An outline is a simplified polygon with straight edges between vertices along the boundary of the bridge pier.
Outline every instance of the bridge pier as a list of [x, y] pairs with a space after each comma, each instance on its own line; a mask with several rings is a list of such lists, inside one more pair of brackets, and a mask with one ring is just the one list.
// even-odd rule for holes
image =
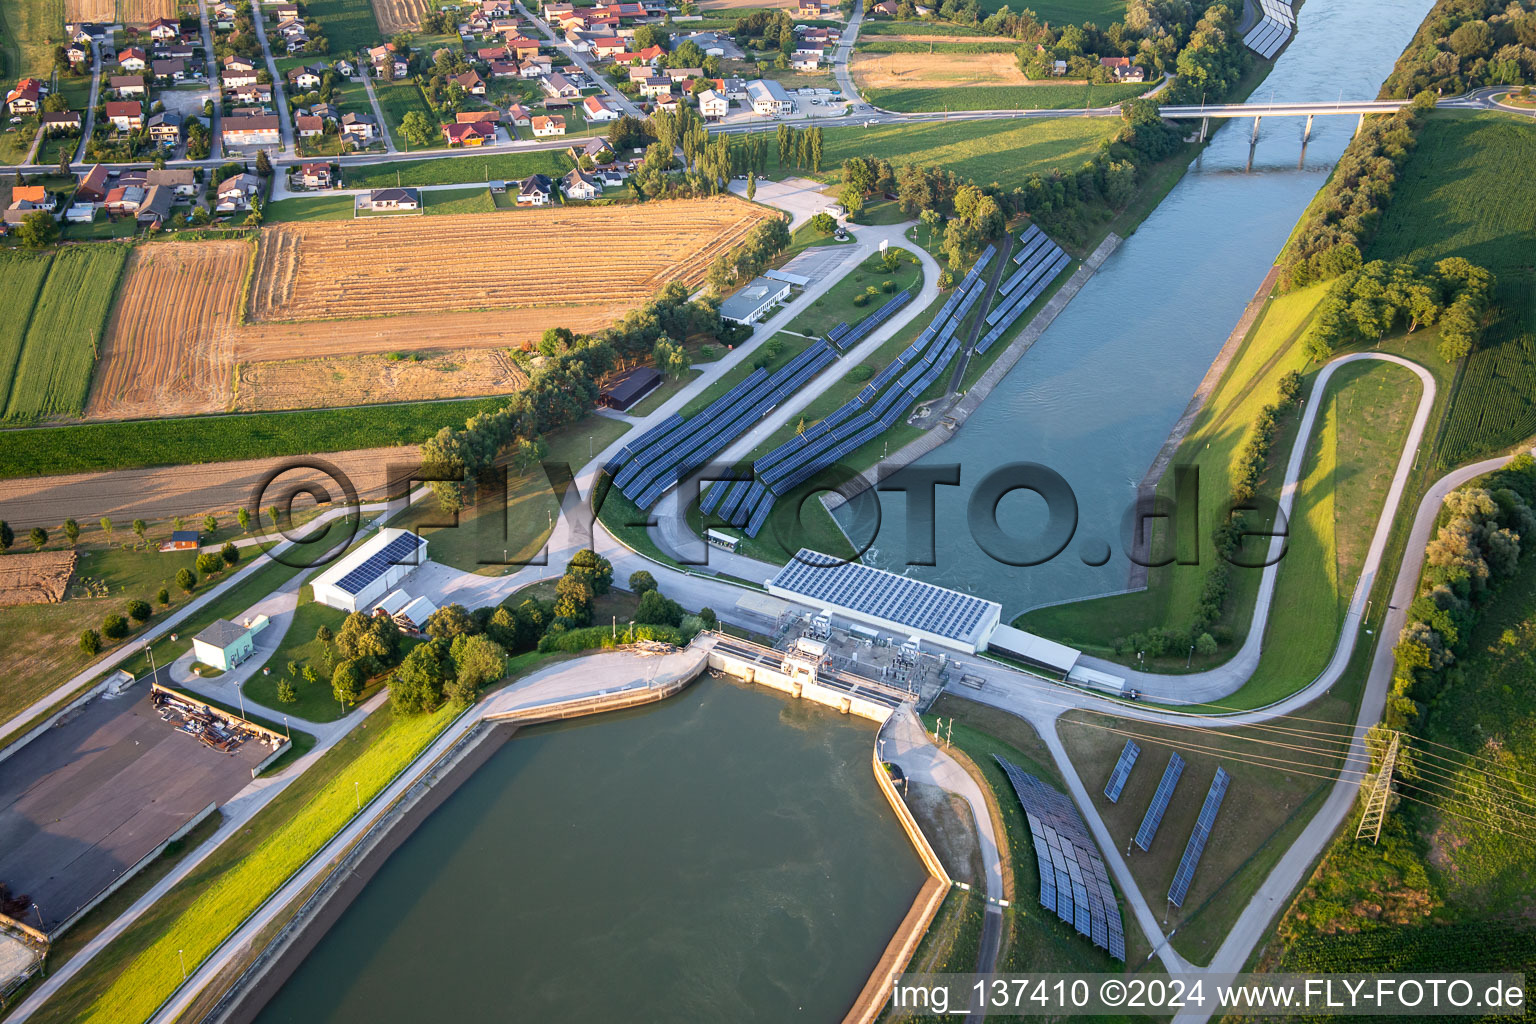
[[1354, 136], [1358, 136], [1363, 127], [1366, 115], [1363, 111], [1359, 116], [1354, 134]]
[[1309, 113], [1306, 118], [1303, 137], [1303, 145], [1309, 140], [1313, 125], [1315, 114]]
[[1255, 115], [1254, 119], [1252, 135], [1252, 141], [1255, 142], [1258, 140], [1261, 118], [1261, 115]]
[[1210, 121], [1209, 117], [1202, 118], [1199, 136], [1199, 142], [1202, 143], [1206, 141]]

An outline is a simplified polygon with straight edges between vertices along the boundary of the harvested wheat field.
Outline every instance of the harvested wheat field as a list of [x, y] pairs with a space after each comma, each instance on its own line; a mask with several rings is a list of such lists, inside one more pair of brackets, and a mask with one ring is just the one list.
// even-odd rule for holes
[[514, 215], [461, 215], [421, 219], [294, 223], [271, 226], [263, 230], [250, 303], [250, 319], [257, 322], [371, 317], [407, 313], [535, 307], [545, 311], [547, 325], [566, 322], [559, 307], [602, 299], [614, 319], [643, 302], [671, 280], [701, 283], [714, 257], [730, 250], [756, 222], [775, 214], [734, 198], [648, 204], [643, 218], [627, 207], [529, 210]]
[[860, 86], [865, 88], [886, 89], [896, 88], [1025, 86], [1033, 84], [1020, 69], [1013, 53], [950, 53], [854, 53], [850, 68]]
[[792, 0], [703, 0], [698, 4], [699, 10], [730, 10], [746, 8], [757, 9], [794, 9], [798, 5]]
[[116, 9], [116, 20], [125, 26], [146, 27], [156, 20], [162, 18], [175, 20], [178, 15], [178, 0], [117, 0]]
[[406, 394], [415, 401], [518, 392], [527, 382], [527, 377], [504, 351], [467, 349], [421, 357], [393, 359], [378, 355], [257, 362], [241, 365], [234, 406], [239, 412], [290, 409], [311, 400], [315, 394], [331, 393], [333, 404], [367, 404], [393, 401]]
[[115, 22], [117, 17], [115, 0], [66, 0], [64, 21], [69, 22], [81, 22], [105, 24]]
[[[291, 466], [304, 456], [204, 463], [193, 468], [176, 466], [0, 480], [0, 505], [13, 528], [52, 527], [67, 516], [91, 523], [106, 515], [122, 525], [136, 518], [161, 521], [176, 516], [195, 518], [210, 512], [227, 518], [239, 507], [251, 503], [262, 480], [273, 468]], [[326, 453], [316, 457], [338, 468], [348, 478], [363, 501], [385, 498], [392, 468], [419, 464], [419, 448], [413, 445]], [[269, 505], [271, 496], [299, 483], [312, 482], [324, 488], [334, 501], [342, 498], [338, 483], [315, 470], [294, 469], [283, 473], [267, 492]], [[0, 566], [19, 556], [7, 555], [0, 559]], [[305, 498], [294, 504], [302, 509]]]
[[72, 551], [7, 554], [0, 562], [0, 607], [59, 602], [63, 599], [76, 562], [76, 554]]
[[87, 415], [103, 419], [179, 415], [222, 410], [228, 407], [234, 360], [236, 317], [243, 281], [251, 256], [251, 245], [238, 241], [213, 241], [190, 243], [170, 242], [134, 248], [129, 256], [117, 305], [110, 319]]
[[420, 30], [420, 17], [436, 6], [428, 0], [372, 0], [372, 4], [381, 33], [386, 38], [401, 32], [415, 32]]

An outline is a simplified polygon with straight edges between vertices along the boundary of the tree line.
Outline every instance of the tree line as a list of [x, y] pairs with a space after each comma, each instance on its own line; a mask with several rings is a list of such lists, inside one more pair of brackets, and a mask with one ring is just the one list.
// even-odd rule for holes
[[1482, 86], [1536, 82], [1536, 1], [1519, 0], [1438, 0], [1397, 62], [1381, 91], [1386, 98], [1406, 98], [1427, 91], [1441, 95], [1454, 95]]
[[1411, 333], [1419, 327], [1440, 323], [1439, 354], [1450, 363], [1467, 355], [1476, 345], [1488, 321], [1491, 298], [1496, 281], [1493, 273], [1457, 256], [1438, 261], [1431, 272], [1421, 272], [1409, 262], [1373, 261], [1340, 277], [1330, 286], [1304, 341], [1308, 355], [1319, 362], [1330, 358], [1338, 347], [1359, 342], [1375, 342], [1399, 326]]

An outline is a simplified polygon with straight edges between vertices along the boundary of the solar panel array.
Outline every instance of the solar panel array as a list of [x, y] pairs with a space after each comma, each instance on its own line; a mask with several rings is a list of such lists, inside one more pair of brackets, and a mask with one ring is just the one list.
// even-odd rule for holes
[[1002, 297], [986, 316], [987, 331], [977, 343], [975, 352], [983, 356], [1039, 297], [1071, 262], [1070, 257], [1034, 224], [1020, 235], [1021, 249], [1012, 259], [1020, 266], [998, 288]]
[[1209, 837], [1229, 783], [1229, 776], [1219, 765], [1212, 782], [1168, 893], [1168, 901], [1175, 906], [1182, 906], [1207, 841]]
[[1181, 776], [1185, 763], [1181, 756], [1176, 752], [1172, 754], [1135, 837], [1135, 843], [1144, 851], [1148, 850], [1162, 819], [1175, 788]]
[[1098, 850], [1076, 808], [1066, 796], [1002, 758], [995, 757], [1010, 781], [1025, 812], [1037, 858], [1041, 882], [1040, 901], [1043, 906], [1116, 958], [1125, 961], [1125, 941], [1118, 902]]
[[1290, 38], [1294, 30], [1295, 18], [1290, 3], [1285, 0], [1260, 0], [1261, 18], [1254, 28], [1250, 30], [1244, 38], [1244, 44], [1265, 59], [1271, 59]]
[[685, 420], [675, 415], [621, 451], [607, 467], [620, 491], [641, 508], [650, 508], [667, 490], [719, 452], [838, 357], [834, 348], [817, 340], [772, 375], [760, 367], [696, 415]]
[[[972, 307], [985, 291], [983, 273], [995, 250], [986, 249], [920, 336], [851, 400], [818, 423], [754, 462], [754, 470], [766, 488], [748, 514], [745, 531], [754, 538], [764, 525], [776, 499], [876, 437], [899, 421], [922, 393], [941, 375], [960, 349], [961, 341], [956, 335]], [[848, 332], [838, 334], [837, 345], [851, 345], [870, 322], [890, 316], [884, 307]]]
[[997, 605], [970, 595], [856, 563], [846, 562], [809, 549], [803, 549], [770, 580], [770, 586], [794, 592], [815, 602], [839, 606], [941, 636], [968, 642]]
[[356, 595], [380, 577], [391, 567], [397, 565], [416, 565], [420, 562], [414, 557], [420, 546], [425, 543], [417, 534], [407, 533], [395, 537], [384, 546], [342, 577], [335, 585], [339, 589], [349, 594]]
[[1127, 780], [1140, 753], [1140, 746], [1133, 740], [1127, 740], [1108, 781], [1104, 790], [1105, 797], [1112, 803], [1117, 802]]

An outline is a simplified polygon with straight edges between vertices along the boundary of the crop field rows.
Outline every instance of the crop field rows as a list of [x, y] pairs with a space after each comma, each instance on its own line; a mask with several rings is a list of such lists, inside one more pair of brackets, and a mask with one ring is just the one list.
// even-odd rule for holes
[[135, 248], [129, 258], [121, 298], [110, 322], [96, 385], [88, 409], [89, 415], [110, 418], [161, 416], [224, 409], [233, 368], [235, 315], [252, 247], [241, 241], [211, 241], [196, 243], [169, 243]]
[[581, 304], [600, 296], [617, 314], [640, 303], [669, 281], [701, 282], [713, 257], [730, 249], [755, 223], [771, 214], [736, 199], [658, 203], [643, 221], [624, 209], [528, 211], [514, 218], [470, 215], [436, 218], [428, 227], [417, 221], [363, 221], [347, 223], [279, 225], [264, 231], [249, 308], [255, 322], [374, 317], [386, 314]]
[[527, 384], [527, 376], [503, 350], [464, 349], [423, 358], [392, 359], [381, 356], [302, 359], [248, 363], [240, 366], [234, 404], [237, 411], [266, 411], [290, 409], [312, 402], [315, 395], [330, 392], [344, 394], [349, 403], [367, 404], [397, 400], [403, 394], [415, 400], [431, 400], [473, 394], [506, 394], [518, 391]]
[[374, 10], [382, 36], [389, 37], [401, 32], [415, 32], [420, 30], [420, 17], [437, 6], [428, 0], [372, 0]]
[[101, 23], [117, 22], [126, 26], [143, 27], [160, 18], [176, 19], [178, 11], [178, 0], [65, 0], [65, 20]]
[[[103, 331], [127, 253], [120, 245], [68, 247], [52, 257], [35, 257], [47, 265], [47, 275], [33, 301], [30, 296], [8, 294], [0, 300], [7, 319], [29, 313], [5, 407], [7, 421], [30, 421], [50, 417], [79, 416], [83, 411]], [[0, 336], [0, 343], [15, 336], [15, 326]]]

